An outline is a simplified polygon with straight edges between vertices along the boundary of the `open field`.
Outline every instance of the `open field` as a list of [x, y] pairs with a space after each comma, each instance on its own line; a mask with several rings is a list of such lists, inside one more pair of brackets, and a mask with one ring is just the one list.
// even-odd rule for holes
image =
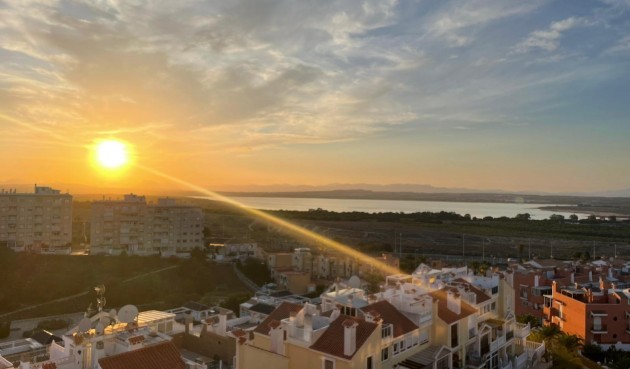
[[[22, 253], [13, 253], [3, 250], [0, 258], [3, 262], [0, 279], [0, 320], [9, 320], [74, 312], [84, 310], [91, 304], [95, 303], [94, 285], [104, 284], [106, 288], [107, 307], [113, 308], [128, 304], [142, 305], [144, 309], [157, 308], [161, 309], [175, 307], [189, 300], [199, 300], [207, 294], [211, 294], [224, 297], [236, 292], [247, 292], [246, 288], [235, 275], [230, 265], [212, 264], [202, 260], [191, 259], [187, 260], [163, 259], [156, 257], [146, 257], [70, 256], [38, 255]], [[4, 314], [21, 310], [8, 316]]]

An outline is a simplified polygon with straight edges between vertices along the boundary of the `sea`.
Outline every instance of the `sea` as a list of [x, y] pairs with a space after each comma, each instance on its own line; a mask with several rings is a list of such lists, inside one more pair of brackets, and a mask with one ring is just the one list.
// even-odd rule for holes
[[[487, 216], [496, 217], [513, 217], [521, 213], [529, 213], [532, 219], [544, 219], [553, 214], [559, 214], [567, 218], [573, 213], [543, 210], [539, 207], [548, 206], [554, 206], [554, 204], [514, 203], [461, 202], [431, 201], [356, 199], [299, 198], [271, 197], [233, 197], [231, 198], [248, 207], [263, 210], [289, 210], [306, 211], [319, 208], [330, 211], [339, 212], [364, 212], [368, 213], [393, 212], [411, 213], [418, 212], [438, 212], [443, 211], [461, 214], [469, 214], [473, 217], [482, 218]], [[584, 215], [577, 214], [581, 219]]]

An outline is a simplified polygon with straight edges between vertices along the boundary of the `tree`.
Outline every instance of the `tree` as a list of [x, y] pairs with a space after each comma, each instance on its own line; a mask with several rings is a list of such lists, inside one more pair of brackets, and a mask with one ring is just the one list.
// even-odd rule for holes
[[555, 343], [553, 344], [561, 346], [565, 348], [570, 352], [577, 352], [577, 350], [583, 347], [584, 342], [582, 338], [576, 335], [571, 335], [564, 333], [566, 332], [561, 332], [554, 337]]
[[608, 217], [608, 221], [611, 222], [615, 222], [617, 221], [617, 217], [613, 215], [612, 215]]
[[523, 221], [527, 221], [531, 220], [531, 215], [528, 213], [519, 213], [521, 214], [517, 214], [514, 219]]
[[579, 218], [578, 217], [576, 214], [571, 214], [569, 217], [569, 219], [573, 222], [577, 222]]
[[240, 294], [236, 295], [233, 295], [229, 297], [220, 304], [222, 308], [223, 307], [229, 309], [235, 313], [235, 314], [239, 315], [240, 308], [240, 304], [245, 302], [249, 300], [251, 296], [248, 294]]
[[561, 223], [564, 222], [565, 218], [563, 215], [557, 214], [553, 214], [548, 218], [552, 221]]
[[521, 315], [517, 317], [517, 322], [524, 324], [530, 324], [530, 327], [536, 327], [540, 326], [539, 319], [534, 316], [530, 314], [524, 314], [526, 315]]

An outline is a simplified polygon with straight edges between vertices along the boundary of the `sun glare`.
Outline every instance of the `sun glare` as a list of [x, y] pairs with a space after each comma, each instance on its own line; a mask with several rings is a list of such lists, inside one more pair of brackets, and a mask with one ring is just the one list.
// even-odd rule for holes
[[127, 164], [129, 160], [126, 146], [122, 142], [114, 140], [100, 142], [96, 147], [96, 158], [98, 163], [105, 168], [114, 169], [119, 168]]

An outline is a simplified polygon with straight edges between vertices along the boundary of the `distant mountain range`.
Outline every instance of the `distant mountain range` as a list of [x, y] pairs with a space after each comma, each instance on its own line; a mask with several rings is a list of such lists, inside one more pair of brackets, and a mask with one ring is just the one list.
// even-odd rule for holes
[[[595, 197], [630, 198], [630, 188], [591, 192], [581, 192], [559, 193], [536, 191], [508, 191], [497, 189], [479, 189], [438, 187], [425, 184], [378, 184], [356, 183], [351, 184], [334, 183], [325, 185], [294, 185], [286, 184], [264, 185], [239, 185], [207, 187], [212, 190], [234, 195], [255, 196], [279, 196], [290, 197], [307, 196], [324, 197], [332, 195], [335, 199], [345, 196], [352, 198], [370, 198], [381, 197], [384, 193], [386, 198], [404, 198], [417, 197], [421, 195], [439, 198], [443, 197], [438, 195], [465, 195], [464, 198], [474, 198], [471, 194], [497, 195], [496, 198], [510, 198], [519, 201], [521, 196], [566, 197]], [[173, 188], [160, 188], [164, 183], [148, 183], [144, 186], [132, 188], [125, 186], [100, 186], [65, 183], [42, 183], [38, 185], [48, 186], [75, 194], [110, 195], [118, 195], [131, 192], [149, 195], [192, 195], [191, 191]], [[7, 189], [14, 188], [21, 192], [32, 192], [34, 184], [12, 184], [0, 183], [0, 188]], [[432, 194], [437, 196], [428, 196]]]

